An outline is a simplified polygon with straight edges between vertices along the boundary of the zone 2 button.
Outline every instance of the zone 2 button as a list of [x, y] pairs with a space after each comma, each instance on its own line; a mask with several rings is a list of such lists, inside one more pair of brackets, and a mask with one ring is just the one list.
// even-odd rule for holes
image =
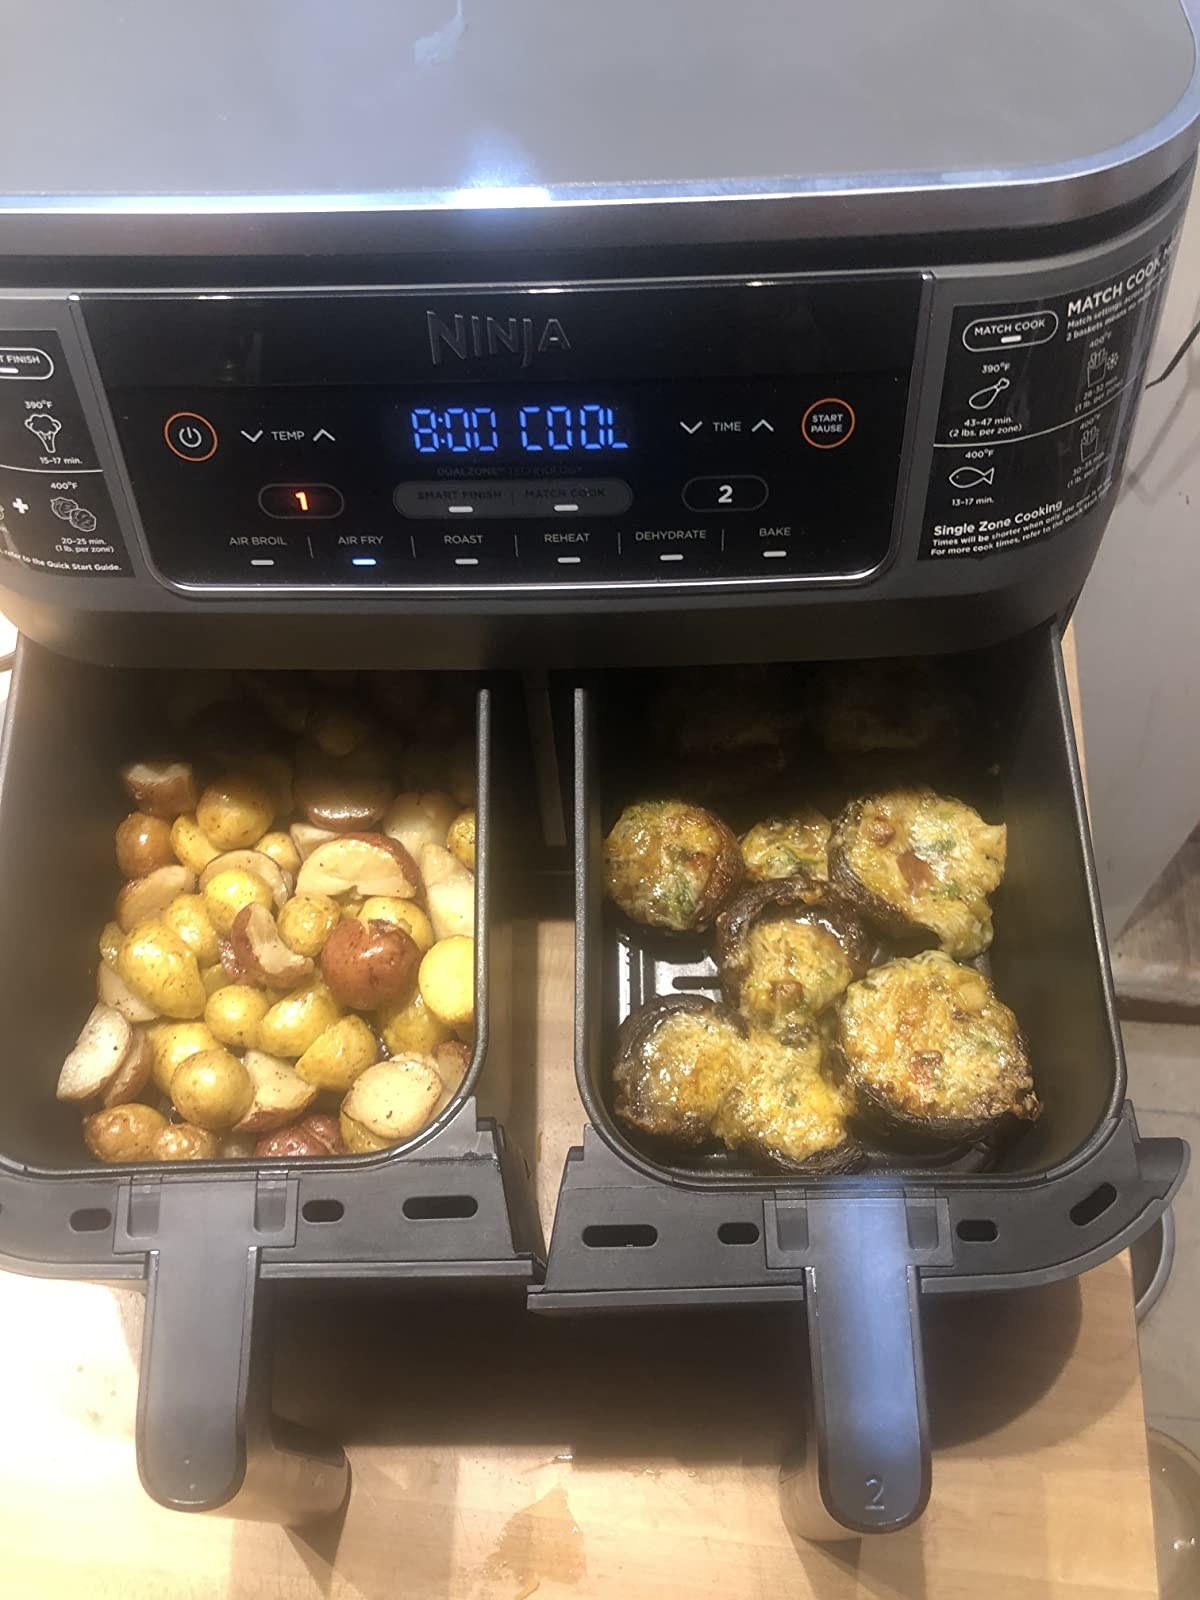
[[695, 477], [685, 484], [682, 495], [685, 506], [696, 512], [724, 510], [733, 511], [749, 511], [761, 507], [768, 498], [768, 486], [762, 478], [755, 475], [735, 475], [726, 477], [712, 476]]

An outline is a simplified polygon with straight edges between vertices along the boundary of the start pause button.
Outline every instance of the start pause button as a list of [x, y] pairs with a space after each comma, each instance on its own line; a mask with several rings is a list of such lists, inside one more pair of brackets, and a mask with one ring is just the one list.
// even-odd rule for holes
[[853, 433], [856, 422], [854, 410], [848, 402], [836, 397], [827, 397], [811, 404], [802, 417], [801, 430], [806, 442], [818, 449], [834, 449], [845, 443]]

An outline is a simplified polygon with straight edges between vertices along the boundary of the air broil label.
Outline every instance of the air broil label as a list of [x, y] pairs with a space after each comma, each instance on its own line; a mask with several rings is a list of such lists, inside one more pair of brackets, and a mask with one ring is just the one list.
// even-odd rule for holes
[[1061, 296], [1028, 303], [959, 307], [954, 315], [920, 548], [921, 560], [985, 557], [1052, 537], [1107, 500], [1119, 483], [1175, 245], [1174, 236], [1125, 271]]

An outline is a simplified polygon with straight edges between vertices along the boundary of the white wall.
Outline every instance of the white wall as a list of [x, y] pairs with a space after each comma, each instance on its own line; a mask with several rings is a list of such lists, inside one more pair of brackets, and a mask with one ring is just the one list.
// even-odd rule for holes
[[[1081, 690], [1094, 841], [1108, 932], [1115, 938], [1142, 897], [1200, 818], [1200, 337], [1170, 379], [1144, 395], [1121, 491], [1095, 567], [1076, 610]], [[1200, 197], [1195, 192], [1147, 377], [1156, 377], [1200, 315]]]

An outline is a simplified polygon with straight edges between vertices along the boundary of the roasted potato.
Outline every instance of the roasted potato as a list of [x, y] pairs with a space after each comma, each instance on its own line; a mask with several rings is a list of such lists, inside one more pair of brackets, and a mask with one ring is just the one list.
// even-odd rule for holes
[[434, 932], [428, 916], [415, 901], [383, 896], [373, 896], [363, 902], [356, 913], [362, 922], [381, 921], [395, 925], [407, 933], [422, 954], [430, 948], [434, 941]]
[[374, 1017], [388, 1052], [392, 1055], [411, 1054], [434, 1054], [436, 1047], [451, 1039], [452, 1029], [431, 1011], [418, 988], [409, 1000], [401, 1005], [382, 1008]]
[[382, 824], [384, 832], [401, 843], [414, 860], [418, 860], [425, 844], [446, 845], [449, 830], [459, 809], [451, 796], [436, 790], [422, 792], [410, 791], [397, 795], [387, 810]]
[[837, 1014], [837, 1043], [860, 1114], [888, 1134], [901, 1134], [918, 1143], [953, 1144], [979, 1139], [1010, 1117], [1032, 1122], [1040, 1113], [1026, 1046], [1012, 1011], [997, 999], [985, 976], [938, 951], [927, 951], [878, 966], [848, 989]]
[[625, 808], [604, 844], [604, 875], [607, 894], [632, 920], [648, 926], [693, 933], [707, 929], [742, 877], [742, 859], [737, 840], [723, 822], [711, 812], [681, 800], [665, 799], [639, 802]]
[[103, 928], [98, 942], [100, 953], [103, 961], [114, 967], [125, 936], [119, 925], [114, 920], [110, 920]]
[[204, 897], [198, 894], [184, 893], [171, 900], [162, 913], [162, 921], [175, 931], [203, 968], [219, 961], [220, 949], [217, 931], [210, 919]]
[[235, 1125], [235, 1131], [257, 1136], [290, 1125], [310, 1108], [318, 1093], [318, 1088], [311, 1082], [300, 1077], [291, 1063], [250, 1047], [243, 1056], [243, 1065], [251, 1083], [252, 1097], [250, 1105]]
[[226, 984], [210, 995], [204, 1010], [204, 1022], [219, 1043], [231, 1049], [248, 1051], [257, 1048], [259, 1027], [271, 1005], [271, 999], [260, 989], [248, 984]]
[[166, 819], [172, 819], [196, 807], [196, 788], [191, 767], [186, 763], [174, 761], [145, 761], [132, 763], [124, 768], [121, 775], [127, 792], [141, 812]]
[[130, 879], [145, 877], [158, 868], [174, 864], [175, 857], [171, 841], [171, 823], [165, 819], [137, 811], [126, 816], [118, 826], [115, 837], [115, 847], [118, 867], [124, 877]]
[[295, 1059], [301, 1056], [321, 1033], [341, 1016], [341, 1009], [323, 982], [315, 980], [276, 1002], [267, 1013], [259, 1026], [259, 1046], [270, 1054]]
[[198, 874], [221, 852], [207, 838], [192, 815], [181, 815], [175, 819], [171, 827], [171, 840], [173, 852], [181, 864]]
[[134, 1042], [135, 1034], [132, 1025], [119, 1011], [108, 1005], [96, 1004], [60, 1070], [56, 1096], [61, 1101], [83, 1102], [94, 1098], [109, 1086], [117, 1076]]
[[741, 850], [747, 877], [760, 882], [802, 875], [815, 882], [828, 880], [828, 849], [832, 826], [830, 820], [815, 807], [798, 807], [787, 814], [771, 818], [754, 825], [741, 839]]
[[121, 929], [128, 934], [137, 924], [162, 916], [167, 906], [180, 895], [189, 895], [195, 887], [195, 875], [182, 865], [173, 863], [156, 869], [146, 877], [132, 880], [124, 884], [117, 897], [115, 907], [115, 918]]
[[197, 823], [212, 845], [223, 851], [250, 847], [270, 829], [274, 815], [275, 799], [266, 783], [243, 773], [227, 773], [207, 786], [197, 801], [195, 812]]
[[229, 941], [236, 964], [251, 982], [273, 989], [292, 989], [308, 981], [314, 972], [313, 962], [289, 948], [280, 935], [274, 919], [265, 906], [254, 904], [242, 907], [234, 920]]
[[148, 1033], [142, 1028], [135, 1027], [130, 1045], [117, 1072], [102, 1092], [101, 1103], [106, 1108], [116, 1107], [135, 1101], [141, 1096], [151, 1079], [153, 1060], [153, 1047]]
[[[266, 833], [257, 843], [255, 848], [274, 862], [281, 870], [289, 875], [293, 882], [301, 864], [300, 853], [288, 832], [276, 830]], [[283, 811], [277, 811], [277, 816], [281, 815]]]
[[155, 1020], [157, 1013], [129, 988], [114, 967], [102, 960], [97, 971], [97, 1001], [117, 1009], [130, 1023], [146, 1023]]
[[327, 938], [320, 957], [322, 975], [331, 993], [342, 1006], [367, 1011], [398, 1002], [410, 994], [421, 957], [417, 946], [408, 933], [391, 922], [381, 921], [368, 922], [355, 918], [340, 923]]
[[221, 1152], [222, 1142], [216, 1133], [187, 1122], [169, 1123], [159, 1131], [152, 1146], [151, 1159], [163, 1161], [215, 1160]]
[[411, 856], [398, 841], [382, 833], [346, 833], [316, 847], [302, 863], [296, 885], [297, 893], [331, 896], [354, 894], [364, 897], [382, 895], [405, 899], [417, 896], [422, 888], [421, 876]]
[[621, 1026], [614, 1074], [616, 1115], [629, 1127], [685, 1145], [700, 1146], [717, 1139], [734, 1151], [743, 1150], [765, 1166], [816, 1173], [852, 1170], [863, 1157], [847, 1126], [852, 1104], [826, 1069], [822, 1036], [813, 1028], [796, 1047], [784, 1045], [724, 1005], [700, 996], [674, 996], [653, 1001], [631, 1014]]
[[992, 913], [987, 897], [1000, 885], [1006, 861], [1006, 827], [988, 824], [968, 805], [925, 788], [888, 790], [851, 803], [836, 819], [830, 846], [830, 879], [840, 894], [886, 933], [899, 936], [923, 933], [934, 936], [945, 953], [964, 959], [980, 954], [992, 941]]
[[809, 885], [806, 879], [782, 879], [745, 889], [717, 919], [715, 953], [726, 999], [752, 1023], [789, 1044], [803, 1044], [817, 1016], [837, 1000], [852, 981], [866, 972], [872, 945], [862, 924], [846, 908], [809, 903]]
[[347, 1150], [336, 1121], [327, 1115], [314, 1113], [259, 1140], [252, 1153], [260, 1159], [293, 1159], [346, 1154]]
[[473, 938], [458, 935], [437, 941], [421, 959], [418, 976], [418, 986], [427, 1007], [433, 1014], [453, 1028], [460, 1028], [470, 1024], [474, 1013], [474, 973], [475, 947]]
[[249, 905], [258, 905], [270, 910], [274, 905], [274, 895], [263, 878], [240, 866], [222, 870], [209, 879], [204, 888], [203, 895], [207, 912], [213, 925], [220, 934], [229, 935], [239, 912]]
[[361, 1016], [351, 1015], [341, 1018], [322, 1031], [296, 1062], [295, 1071], [300, 1078], [320, 1089], [344, 1093], [361, 1073], [379, 1059], [379, 1045], [374, 1033]]
[[429, 917], [436, 938], [440, 940], [457, 935], [473, 936], [474, 928], [476, 887], [474, 876], [464, 868], [446, 848], [430, 843], [422, 848], [420, 859], [421, 872], [424, 880]]
[[83, 1126], [84, 1141], [88, 1149], [97, 1159], [109, 1163], [121, 1163], [156, 1159], [155, 1143], [167, 1125], [161, 1113], [146, 1105], [131, 1103], [100, 1110], [85, 1119]]
[[338, 833], [359, 832], [373, 828], [383, 817], [392, 796], [392, 787], [386, 778], [351, 774], [322, 774], [303, 777], [295, 783], [295, 800], [312, 825]]
[[476, 865], [476, 814], [473, 807], [462, 811], [456, 816], [450, 826], [446, 841], [447, 848], [466, 869], [474, 873]]
[[117, 957], [117, 971], [129, 988], [159, 1015], [177, 1019], [196, 1018], [203, 1012], [207, 997], [195, 957], [176, 932], [160, 920], [149, 920], [134, 927], [124, 940]]
[[341, 919], [341, 909], [336, 901], [324, 894], [296, 894], [284, 906], [277, 916], [278, 931], [285, 944], [297, 954], [310, 958], [319, 956], [327, 939]]
[[184, 1119], [210, 1131], [219, 1131], [235, 1127], [249, 1109], [253, 1098], [253, 1087], [249, 1074], [241, 1061], [227, 1049], [219, 1047], [198, 1052], [185, 1058], [176, 1069], [171, 1081], [171, 1098]]
[[343, 1136], [348, 1147], [353, 1150], [361, 1132], [390, 1146], [414, 1136], [426, 1125], [443, 1093], [443, 1083], [432, 1060], [422, 1055], [398, 1056], [370, 1067], [356, 1078], [342, 1105], [341, 1122]]
[[169, 1096], [171, 1082], [177, 1068], [187, 1057], [198, 1052], [218, 1049], [219, 1042], [204, 1022], [161, 1022], [147, 1029], [152, 1051], [152, 1077], [157, 1088]]
[[260, 850], [243, 849], [223, 853], [210, 862], [200, 875], [199, 886], [202, 893], [214, 878], [227, 870], [242, 870], [262, 880], [270, 891], [274, 907], [276, 911], [284, 905], [294, 890], [294, 880], [291, 874], [286, 872], [268, 855]]

